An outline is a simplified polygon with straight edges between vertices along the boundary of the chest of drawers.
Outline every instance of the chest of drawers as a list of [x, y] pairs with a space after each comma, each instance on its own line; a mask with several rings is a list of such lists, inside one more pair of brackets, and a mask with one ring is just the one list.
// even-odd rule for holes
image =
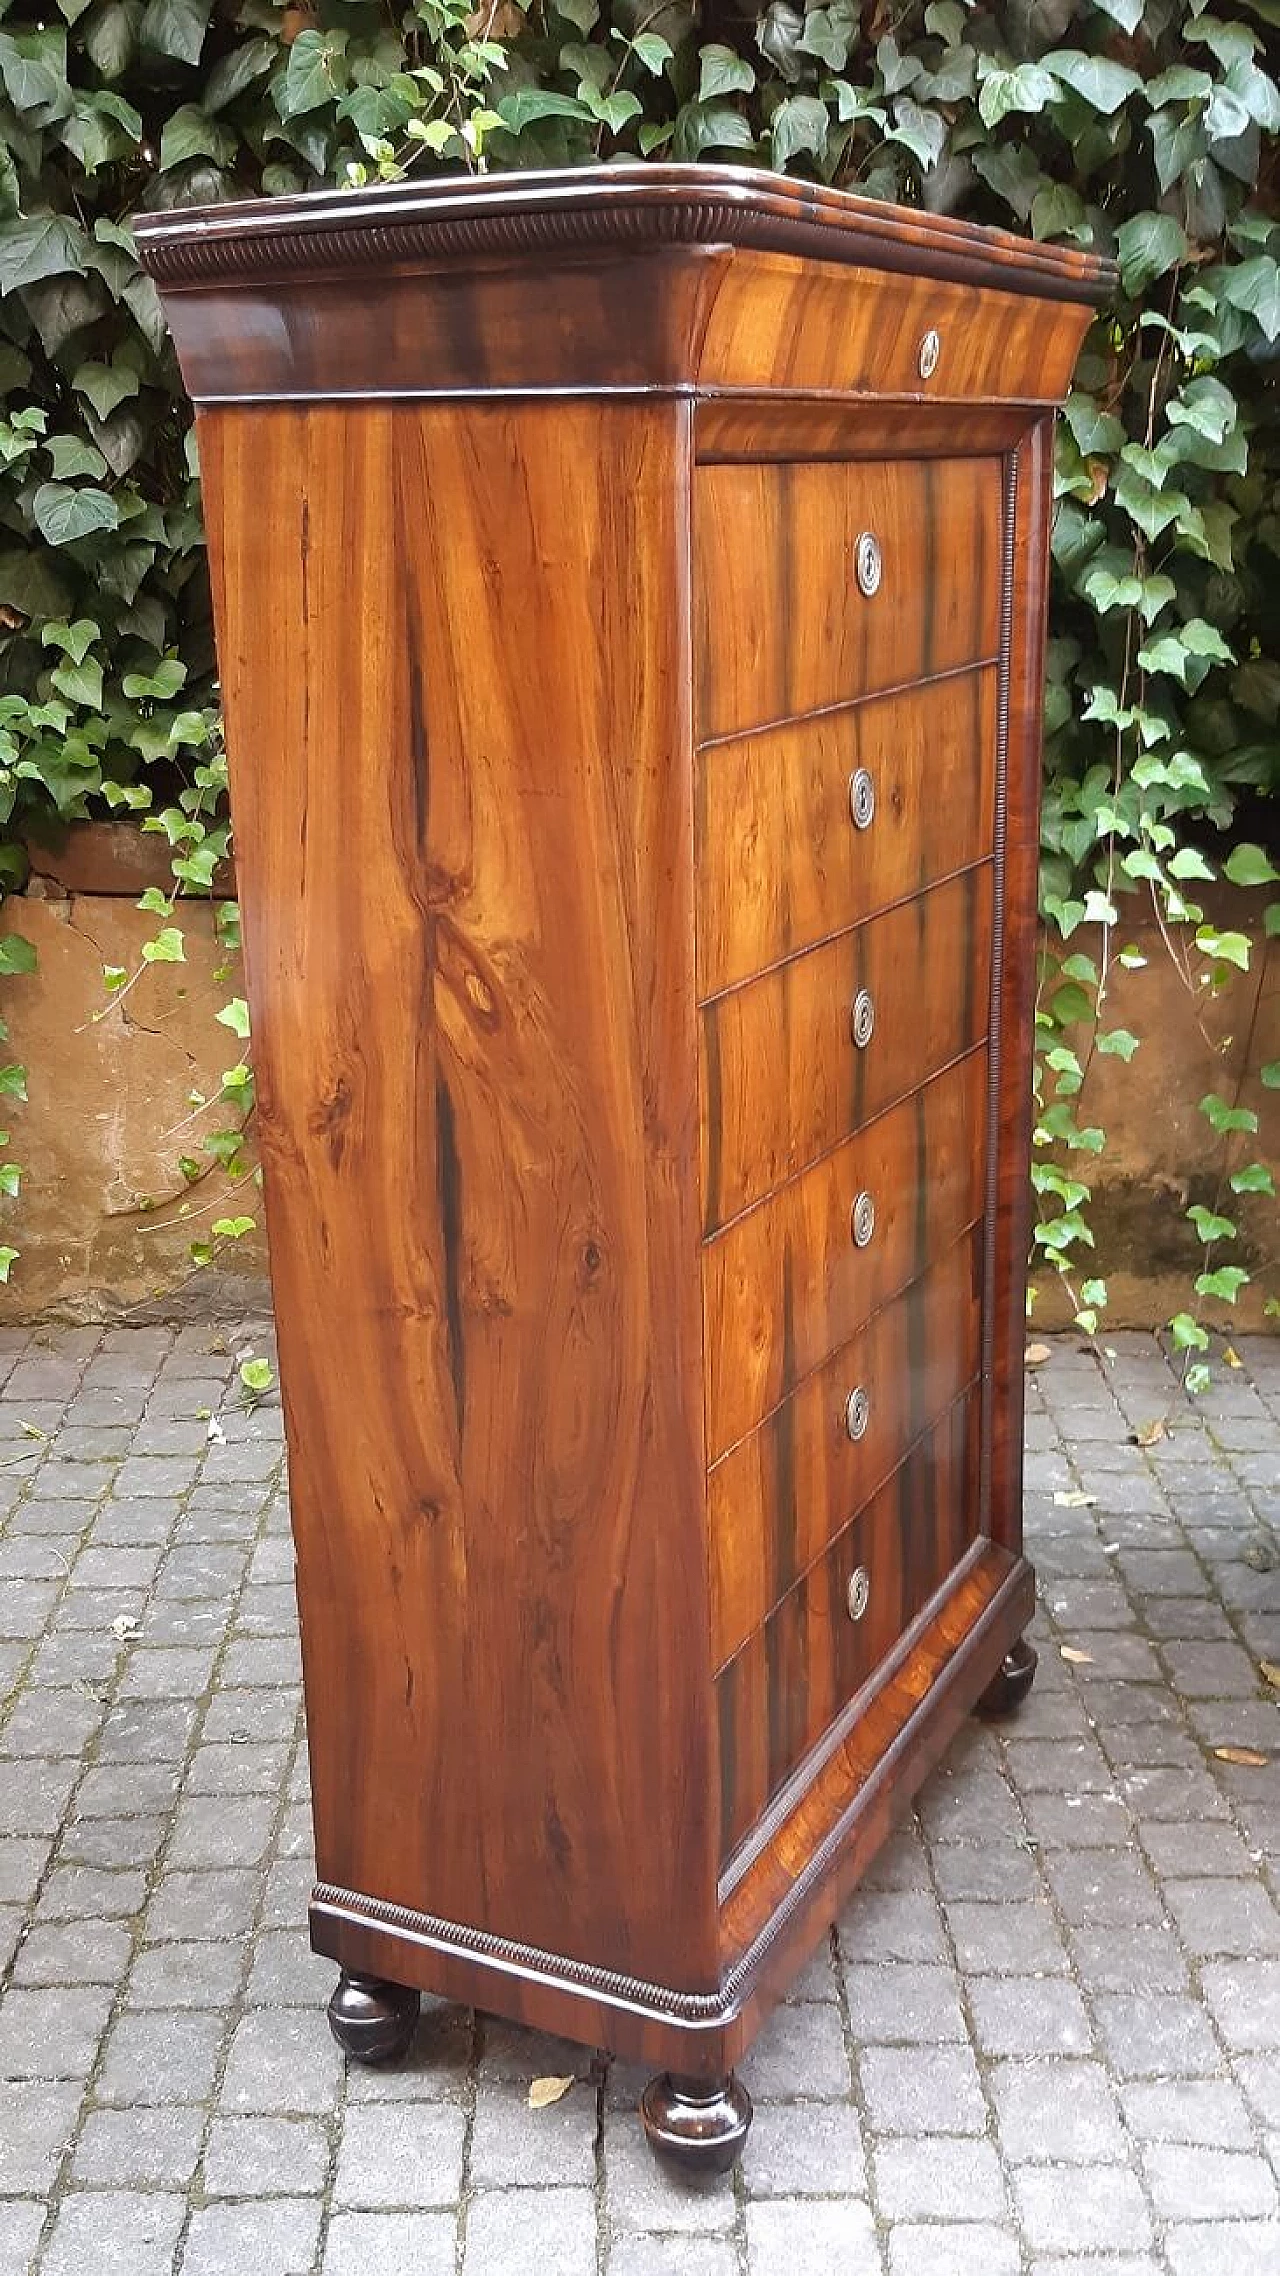
[[733, 2065], [966, 1712], [1025, 1684], [1032, 1583], [1020, 1536], [1021, 1346], [1041, 677], [1052, 417], [1105, 272], [1097, 262], [760, 174], [626, 165], [152, 217], [138, 226], [196, 404], [227, 718], [297, 1564], [317, 1852], [311, 1938], [343, 1971], [330, 2016], [354, 2054], [393, 2055], [426, 1988], [657, 2066], [643, 2109], [655, 2144], [696, 2164], [732, 2160], [750, 2117]]

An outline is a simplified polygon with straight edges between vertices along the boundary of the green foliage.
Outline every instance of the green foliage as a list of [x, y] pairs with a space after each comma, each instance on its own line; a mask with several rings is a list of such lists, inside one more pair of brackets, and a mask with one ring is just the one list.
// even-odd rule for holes
[[[1195, 0], [907, 0], [900, 8], [769, 4], [755, 21], [716, 0], [486, 0], [323, 0], [313, 9], [257, 0], [56, 0], [0, 0], [0, 829], [0, 886], [21, 883], [20, 836], [69, 818], [117, 812], [165, 833], [183, 889], [207, 892], [226, 844], [207, 581], [189, 421], [153, 290], [136, 268], [128, 224], [136, 209], [398, 177], [407, 171], [558, 164], [631, 156], [769, 164], [884, 197], [1114, 254], [1122, 290], [1092, 330], [1060, 433], [1047, 713], [1043, 902], [1063, 950], [1042, 994], [1037, 1249], [1063, 1271], [1089, 1246], [1089, 1168], [1106, 1139], [1073, 1111], [1093, 1051], [1130, 1059], [1138, 1042], [1106, 1012], [1109, 978], [1134, 915], [1155, 909], [1190, 990], [1214, 992], [1249, 960], [1248, 940], [1205, 904], [1218, 876], [1265, 894], [1277, 876], [1262, 838], [1280, 750], [1280, 524], [1275, 374], [1280, 348], [1280, 232], [1275, 197], [1280, 101], [1263, 42], [1280, 20], [1280, 0], [1237, 0], [1230, 20]], [[181, 955], [175, 898], [160, 895], [150, 961]], [[236, 1113], [249, 1110], [252, 1078], [240, 1067], [223, 1091]], [[1208, 1116], [1213, 1144], [1238, 1147], [1240, 1126]], [[1092, 1280], [1078, 1307], [1089, 1324], [1106, 1298]], [[1235, 1300], [1217, 1262], [1202, 1295]], [[108, 1004], [138, 976], [104, 975]]]

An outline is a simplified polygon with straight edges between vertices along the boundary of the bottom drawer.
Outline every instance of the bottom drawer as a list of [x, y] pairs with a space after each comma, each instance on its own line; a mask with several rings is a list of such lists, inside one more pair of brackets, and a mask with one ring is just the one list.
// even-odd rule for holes
[[917, 1444], [874, 1498], [720, 1673], [716, 1684], [720, 1748], [722, 1861], [738, 1847], [804, 1756], [875, 1670], [962, 1556], [977, 1529], [977, 1461], [979, 1393], [975, 1389]]

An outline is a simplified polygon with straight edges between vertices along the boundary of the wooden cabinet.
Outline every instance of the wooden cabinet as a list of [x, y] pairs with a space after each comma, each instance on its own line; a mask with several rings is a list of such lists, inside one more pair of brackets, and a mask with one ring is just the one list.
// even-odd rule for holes
[[1021, 1360], [1042, 649], [1053, 411], [1106, 272], [1097, 261], [757, 173], [623, 165], [145, 217], [137, 225], [196, 403], [226, 708], [295, 1534], [318, 1864], [311, 1937], [343, 1970], [331, 2017], [344, 2045], [375, 2060], [402, 2045], [423, 1987], [655, 2064], [644, 2112], [656, 2145], [697, 2163], [733, 2158], [750, 2114], [732, 2066], [967, 1711], [1025, 1688], [1032, 1576], [1020, 1552]]

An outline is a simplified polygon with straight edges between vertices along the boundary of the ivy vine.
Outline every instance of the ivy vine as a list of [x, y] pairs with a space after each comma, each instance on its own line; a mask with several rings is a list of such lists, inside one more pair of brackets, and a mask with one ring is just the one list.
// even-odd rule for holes
[[[1076, 1114], [1094, 1054], [1131, 1058], [1139, 1043], [1109, 1012], [1114, 972], [1136, 960], [1135, 920], [1150, 914], [1196, 1007], [1250, 963], [1252, 932], [1219, 923], [1219, 881], [1256, 892], [1267, 930], [1280, 928], [1273, 803], [1280, 780], [1280, 218], [1280, 95], [1266, 58], [1280, 0], [1239, 0], [1226, 18], [1196, 0], [941, 0], [753, 8], [748, 0], [481, 0], [318, 0], [61, 0], [43, 16], [26, 0], [0, 3], [0, 887], [21, 890], [29, 841], [70, 820], [124, 813], [169, 842], [174, 889], [143, 897], [158, 922], [145, 961], [183, 957], [182, 897], [211, 892], [229, 843], [208, 595], [191, 425], [153, 288], [137, 268], [128, 221], [138, 209], [398, 178], [409, 171], [570, 164], [632, 156], [766, 164], [887, 198], [1113, 254], [1122, 291], [1092, 330], [1060, 431], [1047, 699], [1041, 980], [1036, 1135], [1037, 1253], [1064, 1275], [1081, 1326], [1097, 1328], [1107, 1291], [1091, 1264], [1090, 1200], [1105, 1133]], [[1272, 1191], [1272, 1171], [1251, 1146], [1258, 1118], [1222, 1085], [1202, 1101], [1218, 1199], [1187, 1208], [1204, 1259], [1171, 1330], [1197, 1384], [1209, 1328], [1248, 1283], [1235, 1201]], [[247, 1184], [252, 1078], [247, 1050], [228, 1069], [217, 1099], [196, 1101], [183, 1173], [194, 1187], [215, 1161]], [[252, 1225], [252, 1211], [217, 1217], [192, 1240], [196, 1262]], [[18, 929], [0, 942], [0, 975], [28, 972], [34, 955]], [[14, 1223], [21, 1170], [1, 1152], [0, 1201]], [[137, 975], [108, 968], [103, 1004], [121, 1001]], [[24, 1070], [0, 1065], [0, 1096], [24, 1098]], [[247, 1044], [247, 1016], [238, 999], [219, 1016]], [[226, 905], [219, 926], [233, 947], [237, 915]]]

